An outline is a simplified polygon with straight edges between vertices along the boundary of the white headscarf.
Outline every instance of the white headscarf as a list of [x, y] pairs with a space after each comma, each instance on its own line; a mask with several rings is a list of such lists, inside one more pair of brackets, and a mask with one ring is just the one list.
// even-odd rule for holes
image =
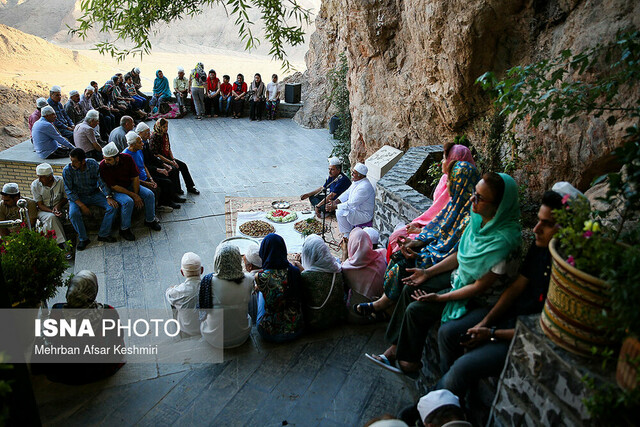
[[320, 236], [314, 234], [307, 237], [303, 243], [301, 260], [304, 271], [332, 273], [337, 273], [341, 271], [341, 265], [331, 254], [329, 249]]

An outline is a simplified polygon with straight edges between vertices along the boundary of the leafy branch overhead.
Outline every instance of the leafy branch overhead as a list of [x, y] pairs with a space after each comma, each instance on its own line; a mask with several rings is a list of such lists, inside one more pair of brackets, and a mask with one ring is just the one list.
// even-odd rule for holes
[[[254, 23], [249, 16], [249, 10], [254, 8], [260, 11], [260, 18], [264, 26], [265, 38], [271, 47], [269, 53], [273, 58], [283, 62], [283, 67], [287, 70], [291, 68], [284, 46], [296, 46], [304, 43], [304, 34], [303, 25], [310, 24], [310, 10], [304, 8], [295, 0], [130, 0], [124, 3], [107, 0], [81, 0], [80, 5], [83, 15], [77, 19], [75, 27], [69, 27], [70, 33], [85, 40], [90, 30], [95, 29], [104, 34], [113, 33], [116, 37], [114, 41], [103, 41], [96, 44], [96, 48], [100, 53], [109, 54], [120, 61], [131, 55], [149, 54], [152, 46], [150, 36], [156, 32], [152, 29], [155, 24], [176, 22], [186, 17], [193, 17], [201, 14], [203, 10], [214, 5], [223, 5], [230, 19], [235, 19], [234, 23], [238, 30], [239, 37], [244, 43], [247, 50], [257, 47], [262, 42], [253, 32]], [[120, 48], [122, 43], [134, 45], [129, 48]]]

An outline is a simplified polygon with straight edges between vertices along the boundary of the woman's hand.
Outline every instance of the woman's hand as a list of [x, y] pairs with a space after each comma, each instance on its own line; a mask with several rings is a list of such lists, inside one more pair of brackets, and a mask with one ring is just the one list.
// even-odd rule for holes
[[411, 268], [407, 268], [406, 271], [413, 274], [403, 279], [402, 280], [404, 284], [412, 286], [416, 286], [428, 280], [432, 275], [428, 269]]
[[490, 329], [486, 327], [480, 327], [476, 326], [467, 330], [467, 334], [471, 336], [470, 340], [463, 344], [465, 347], [472, 348], [476, 347], [481, 344], [489, 341], [490, 337]]
[[427, 302], [437, 302], [439, 301], [441, 296], [439, 294], [435, 293], [428, 293], [425, 291], [417, 288], [411, 296], [414, 300], [418, 301]]
[[422, 232], [422, 228], [419, 224], [413, 223], [411, 223], [406, 226], [406, 230], [408, 234], [419, 234]]
[[405, 258], [410, 260], [415, 259], [418, 257], [418, 253], [417, 253], [407, 246], [407, 244], [406, 243], [399, 246], [401, 252], [404, 256]]

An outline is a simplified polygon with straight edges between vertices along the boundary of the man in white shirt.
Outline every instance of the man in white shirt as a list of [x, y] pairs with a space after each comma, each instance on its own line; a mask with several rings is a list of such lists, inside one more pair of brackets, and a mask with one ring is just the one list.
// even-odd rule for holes
[[266, 93], [267, 97], [266, 102], [267, 120], [275, 120], [277, 111], [278, 105], [280, 101], [279, 99], [278, 84], [277, 85], [278, 77], [275, 73], [274, 75], [273, 73], [271, 82], [267, 84], [266, 89]]
[[59, 245], [63, 245], [66, 240], [62, 223], [66, 216], [64, 207], [68, 205], [62, 177], [53, 175], [53, 170], [50, 164], [46, 163], [42, 163], [36, 167], [36, 173], [38, 178], [31, 183], [31, 190], [34, 200], [38, 207], [38, 212], [37, 216], [46, 231], [54, 231], [56, 235], [56, 240]]
[[186, 279], [183, 283], [169, 287], [166, 291], [166, 297], [169, 303], [175, 311], [180, 327], [180, 331], [191, 336], [196, 335], [200, 335], [200, 324], [198, 312], [196, 308], [199, 294], [199, 287], [203, 270], [201, 263], [201, 258], [196, 254], [192, 252], [188, 252], [183, 255], [181, 262], [181, 273]]
[[352, 171], [352, 183], [350, 187], [336, 199], [328, 204], [327, 209], [329, 212], [335, 210], [339, 230], [345, 238], [348, 238], [350, 231], [357, 226], [363, 227], [370, 226], [373, 219], [375, 199], [375, 190], [369, 181], [366, 177], [368, 169], [363, 163], [357, 163]]

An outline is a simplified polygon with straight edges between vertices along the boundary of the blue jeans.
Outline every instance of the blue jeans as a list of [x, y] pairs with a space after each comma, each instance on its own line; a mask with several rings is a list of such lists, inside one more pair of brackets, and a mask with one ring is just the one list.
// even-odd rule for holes
[[[129, 229], [131, 225], [131, 217], [134, 206], [134, 200], [126, 194], [113, 191], [113, 198], [121, 205], [121, 230]], [[140, 185], [139, 191], [139, 195], [142, 199], [144, 203], [145, 215], [145, 219], [148, 223], [154, 221], [155, 217], [155, 197], [152, 191]], [[134, 190], [131, 186], [127, 188], [130, 192]]]
[[170, 96], [164, 95], [162, 95], [158, 97], [155, 95], [153, 95], [150, 101], [150, 105], [152, 106], [158, 105], [162, 103], [167, 102], [170, 100]]
[[[219, 98], [219, 110], [221, 114], [224, 112], [224, 114], [228, 115], [229, 110], [231, 103], [231, 96], [225, 99], [221, 96]], [[223, 105], [226, 101], [226, 106], [227, 107], [223, 108]]]
[[[105, 213], [98, 235], [101, 237], [106, 237], [110, 235], [112, 224], [115, 218], [116, 210], [108, 204], [106, 197], [101, 192], [97, 192], [91, 195], [84, 195], [79, 198], [81, 202], [87, 205], [94, 205], [105, 209]], [[78, 234], [80, 242], [88, 240], [87, 234], [82, 217], [82, 211], [75, 202], [69, 202], [69, 217], [72, 225]]]

